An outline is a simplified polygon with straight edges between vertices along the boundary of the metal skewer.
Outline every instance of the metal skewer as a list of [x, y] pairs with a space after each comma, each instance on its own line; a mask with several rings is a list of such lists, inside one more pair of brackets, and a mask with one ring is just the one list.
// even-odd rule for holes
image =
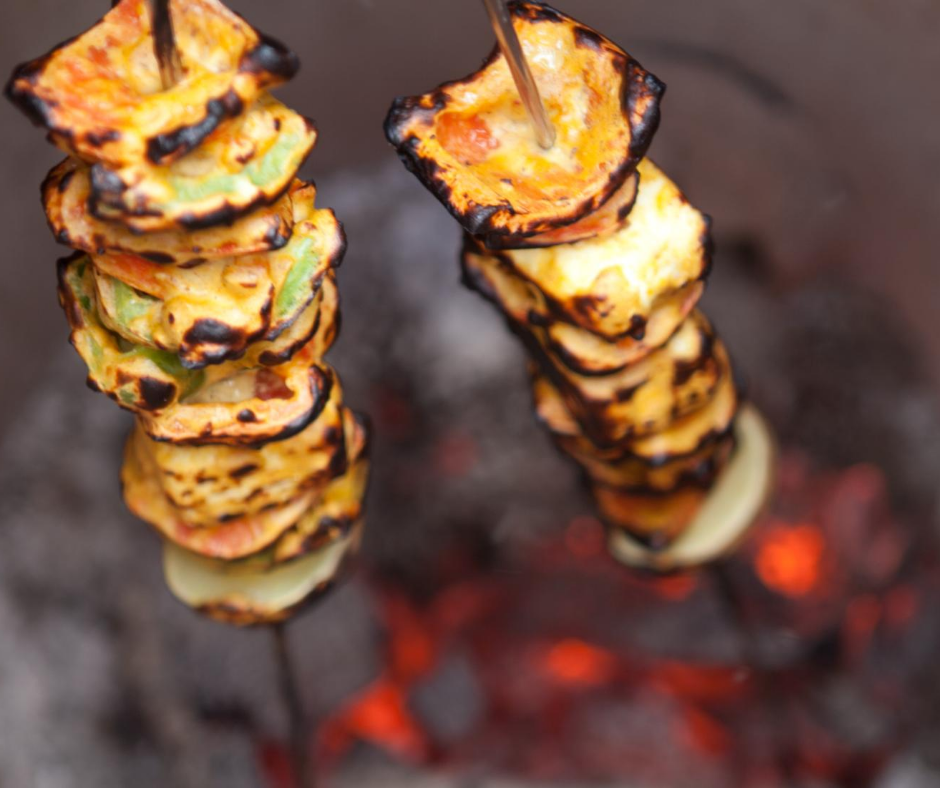
[[157, 58], [164, 90], [168, 90], [183, 79], [183, 69], [179, 53], [176, 45], [170, 9], [170, 0], [149, 0], [155, 53]]
[[502, 51], [507, 61], [517, 88], [534, 127], [539, 145], [544, 149], [550, 149], [555, 143], [556, 133], [549, 119], [537, 85], [525, 57], [508, 8], [505, 0], [483, 0]]

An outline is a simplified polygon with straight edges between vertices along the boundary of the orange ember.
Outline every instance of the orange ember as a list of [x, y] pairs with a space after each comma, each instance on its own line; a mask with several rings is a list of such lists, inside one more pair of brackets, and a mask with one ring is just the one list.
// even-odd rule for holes
[[770, 531], [759, 550], [756, 561], [757, 571], [763, 583], [773, 591], [789, 597], [802, 597], [813, 591], [819, 582], [822, 572], [822, 561], [825, 549], [824, 537], [816, 526], [805, 525], [796, 527], [782, 526]]
[[586, 687], [599, 686], [611, 680], [616, 670], [616, 658], [608, 652], [577, 639], [567, 639], [554, 644], [548, 651], [544, 658], [543, 669], [555, 681], [571, 685]]

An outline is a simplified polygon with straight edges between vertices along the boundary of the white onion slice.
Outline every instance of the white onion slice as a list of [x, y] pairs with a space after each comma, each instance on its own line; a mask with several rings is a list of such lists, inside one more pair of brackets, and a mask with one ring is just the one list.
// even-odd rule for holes
[[762, 416], [752, 405], [746, 405], [740, 410], [735, 427], [737, 446], [732, 458], [690, 526], [668, 549], [660, 552], [650, 551], [619, 528], [611, 528], [608, 547], [615, 559], [630, 566], [665, 571], [702, 565], [723, 556], [734, 549], [760, 514], [772, 491], [775, 477], [775, 445], [771, 430]]
[[164, 545], [164, 571], [167, 584], [174, 595], [185, 604], [196, 609], [223, 607], [242, 613], [260, 623], [277, 620], [284, 613], [302, 602], [321, 585], [330, 581], [338, 572], [347, 553], [358, 546], [362, 527], [357, 525], [346, 536], [331, 543], [310, 555], [264, 571], [251, 570], [238, 564], [205, 558], [169, 542]]

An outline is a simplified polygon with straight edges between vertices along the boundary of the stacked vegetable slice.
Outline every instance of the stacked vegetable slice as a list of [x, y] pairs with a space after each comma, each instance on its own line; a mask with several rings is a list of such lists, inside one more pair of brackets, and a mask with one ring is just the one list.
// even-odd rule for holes
[[51, 172], [43, 188], [44, 205], [56, 238], [78, 252], [59, 264], [59, 295], [71, 328], [71, 341], [89, 368], [89, 384], [138, 416], [127, 447], [122, 477], [128, 507], [165, 537], [165, 571], [171, 589], [184, 602], [219, 620], [240, 624], [277, 623], [330, 586], [359, 545], [368, 472], [368, 431], [363, 421], [344, 406], [339, 378], [322, 359], [337, 337], [339, 302], [335, 272], [345, 252], [345, 233], [332, 211], [316, 207], [316, 188], [296, 176], [316, 141], [315, 126], [266, 92], [296, 74], [297, 57], [214, 0], [177, 0], [169, 6], [184, 75], [174, 87], [162, 87], [147, 0], [121, 0], [99, 23], [78, 38], [17, 69], [6, 92], [70, 156]]
[[726, 550], [753, 520], [769, 490], [772, 474], [772, 442], [762, 419], [751, 409], [743, 413], [727, 350], [704, 315], [696, 309], [711, 265], [710, 222], [645, 155], [658, 125], [663, 84], [604, 36], [539, 2], [510, 2], [513, 21], [558, 138], [548, 151], [539, 148], [505, 59], [498, 49], [477, 73], [421, 96], [397, 99], [386, 122], [386, 133], [405, 164], [440, 199], [467, 231], [462, 259], [465, 282], [499, 307], [529, 351], [537, 412], [559, 447], [581, 465], [610, 532], [611, 549], [623, 561], [664, 569], [708, 560]]

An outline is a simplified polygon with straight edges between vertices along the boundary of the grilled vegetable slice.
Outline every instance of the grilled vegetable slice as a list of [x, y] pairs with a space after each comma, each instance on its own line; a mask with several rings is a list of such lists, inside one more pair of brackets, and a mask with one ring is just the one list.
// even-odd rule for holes
[[267, 570], [253, 570], [199, 556], [170, 543], [164, 546], [164, 570], [167, 583], [173, 593], [181, 602], [222, 623], [244, 626], [267, 625], [287, 620], [301, 607], [326, 593], [342, 572], [344, 566], [358, 551], [362, 534], [362, 524], [357, 524], [344, 534], [329, 542], [316, 551], [295, 561]]
[[570, 456], [582, 467], [592, 483], [630, 492], [652, 492], [665, 493], [684, 487], [710, 488], [726, 464], [734, 445], [733, 434], [723, 439], [705, 446], [702, 450], [680, 459], [653, 466], [636, 459], [628, 457], [617, 460], [605, 460], [599, 457], [597, 452], [585, 451], [570, 451]]
[[[573, 243], [613, 233], [622, 228], [628, 220], [636, 200], [639, 183], [639, 172], [634, 172], [625, 182], [621, 188], [597, 210], [569, 225], [523, 239], [513, 239], [502, 243], [509, 248], [534, 248]], [[500, 244], [496, 243], [493, 248], [499, 248]]]
[[193, 527], [211, 529], [225, 523], [258, 513], [283, 501], [293, 500], [310, 490], [319, 490], [346, 467], [346, 452], [341, 390], [338, 383], [332, 387], [328, 401], [319, 416], [304, 430], [290, 439], [269, 444], [257, 450], [240, 447], [219, 446], [187, 447], [153, 441], [139, 425], [131, 439], [143, 465], [151, 470], [157, 483], [180, 520]]
[[640, 186], [636, 204], [624, 229], [604, 237], [550, 248], [505, 250], [499, 256], [520, 275], [539, 287], [554, 313], [608, 340], [642, 337], [660, 298], [683, 289], [707, 276], [711, 260], [710, 221], [692, 207], [674, 184], [651, 162], [644, 160], [640, 166]]
[[648, 146], [659, 122], [659, 101], [665, 87], [622, 50], [595, 31], [541, 3], [517, 1], [510, 4], [513, 21], [559, 139], [547, 152], [537, 144], [504, 58], [498, 48], [479, 71], [462, 80], [448, 83], [425, 95], [396, 99], [386, 121], [386, 134], [407, 167], [436, 195], [468, 232], [480, 237], [492, 248], [516, 246], [525, 239], [571, 225], [601, 208], [627, 183]]
[[465, 246], [462, 258], [463, 281], [497, 306], [514, 322], [532, 334], [544, 350], [574, 373], [582, 375], [601, 375], [617, 373], [647, 356], [650, 352], [666, 343], [698, 302], [704, 289], [703, 282], [696, 282], [684, 288], [657, 298], [654, 303], [642, 338], [638, 339], [629, 336], [615, 341], [606, 340], [582, 328], [563, 321], [553, 314], [547, 301], [535, 285], [518, 275], [497, 256], [482, 252], [469, 241]]
[[276, 202], [290, 185], [315, 144], [317, 136], [313, 123], [266, 94], [236, 123], [227, 125], [208, 138], [197, 150], [167, 166], [143, 162], [112, 170], [99, 163], [91, 168], [91, 211], [97, 218], [119, 222], [136, 232], [156, 232], [179, 228], [191, 230], [230, 224], [255, 209]]
[[205, 380], [204, 374], [186, 370], [174, 355], [142, 346], [124, 345], [119, 338], [105, 327], [99, 318], [91, 262], [87, 256], [80, 255], [59, 262], [59, 298], [68, 318], [71, 329], [71, 341], [89, 369], [88, 385], [92, 388], [105, 393], [124, 407], [135, 412], [158, 411], [167, 408], [183, 396], [196, 390]]
[[237, 257], [280, 249], [290, 240], [293, 224], [293, 210], [290, 197], [286, 195], [271, 206], [262, 208], [240, 219], [233, 224], [189, 232], [171, 231], [141, 235], [119, 225], [97, 219], [90, 212], [91, 184], [89, 167], [74, 159], [67, 159], [51, 171], [43, 186], [43, 200], [50, 225], [58, 242], [93, 255], [124, 254], [134, 255], [159, 264], [189, 265], [229, 257]]
[[614, 557], [627, 565], [666, 571], [702, 565], [730, 552], [743, 538], [760, 515], [772, 492], [774, 476], [775, 452], [773, 437], [762, 417], [753, 407], [745, 406], [736, 420], [735, 432], [737, 448], [727, 467], [685, 531], [670, 547], [660, 552], [651, 551], [622, 529], [614, 528], [610, 530], [609, 547]]
[[327, 485], [317, 502], [298, 524], [289, 530], [269, 549], [259, 554], [244, 559], [242, 563], [257, 569], [269, 569], [302, 557], [349, 532], [361, 521], [364, 515], [364, 500], [369, 477], [369, 439], [367, 426], [346, 409], [344, 416], [348, 462], [347, 470]]
[[[128, 340], [179, 354], [184, 367], [196, 369], [243, 356], [248, 346], [261, 341], [274, 344], [263, 349], [283, 361], [290, 357], [284, 349], [298, 349], [296, 337], [290, 338], [288, 329], [302, 321], [330, 270], [339, 264], [345, 249], [345, 237], [333, 211], [314, 209], [315, 187], [298, 183], [293, 192], [294, 234], [289, 244], [279, 251], [252, 257], [226, 258], [186, 268], [156, 264], [131, 255], [95, 256], [96, 283], [102, 318], [107, 325]], [[311, 317], [306, 322], [306, 339], [313, 331]]]
[[660, 552], [666, 549], [685, 532], [700, 510], [709, 493], [702, 488], [686, 487], [665, 493], [626, 492], [602, 486], [594, 486], [593, 493], [600, 513], [605, 522], [625, 531], [634, 539], [652, 552]]
[[224, 121], [242, 113], [265, 89], [290, 79], [298, 70], [298, 59], [278, 42], [259, 33], [216, 0], [175, 0], [169, 4], [177, 44], [185, 74], [180, 82], [168, 90], [163, 89], [154, 52], [148, 0], [122, 0], [100, 22], [78, 38], [59, 47], [43, 57], [16, 68], [6, 93], [36, 124], [46, 127], [55, 144], [83, 159], [116, 167], [140, 164], [146, 160], [158, 164], [169, 163], [197, 147]]
[[738, 395], [733, 375], [724, 374], [713, 398], [699, 409], [675, 421], [665, 430], [648, 436], [625, 440], [615, 445], [599, 445], [584, 435], [579, 424], [570, 411], [558, 389], [533, 365], [531, 369], [537, 416], [563, 450], [575, 457], [586, 455], [609, 462], [632, 460], [654, 468], [681, 460], [687, 460], [727, 437], [738, 407]]
[[730, 373], [730, 362], [723, 346], [702, 314], [696, 311], [664, 346], [623, 371], [612, 375], [591, 377], [575, 374], [543, 355], [543, 364], [559, 388], [569, 410], [579, 423], [584, 434], [600, 445], [617, 445], [626, 439], [638, 438], [667, 429], [673, 422], [700, 408], [712, 398], [722, 378]]
[[192, 445], [214, 444], [252, 445], [290, 438], [312, 421], [326, 402], [332, 382], [332, 373], [317, 366], [324, 341], [316, 336], [287, 363], [274, 371], [257, 365], [260, 361], [250, 358], [195, 372], [185, 369], [173, 354], [126, 342], [105, 327], [99, 318], [90, 259], [81, 256], [60, 263], [60, 299], [72, 329], [71, 341], [89, 368], [89, 386], [109, 395], [125, 408], [138, 413], [148, 434], [159, 440]]
[[164, 493], [159, 483], [159, 470], [148, 453], [141, 451], [138, 442], [131, 440], [127, 444], [121, 475], [125, 503], [134, 515], [148, 523], [170, 541], [205, 555], [227, 560], [242, 558], [265, 549], [300, 520], [303, 515], [316, 500], [318, 490], [309, 490], [292, 499], [285, 500], [272, 507], [219, 524], [211, 528], [191, 525], [183, 519]]

